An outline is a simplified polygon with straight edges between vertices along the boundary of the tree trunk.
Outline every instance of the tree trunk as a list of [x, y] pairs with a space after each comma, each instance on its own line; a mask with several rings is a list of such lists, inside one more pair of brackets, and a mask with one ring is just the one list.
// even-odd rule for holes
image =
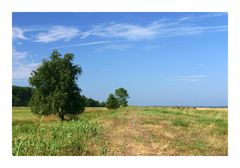
[[62, 122], [64, 119], [64, 115], [62, 114], [60, 116]]
[[64, 119], [64, 114], [62, 110], [60, 110], [59, 115], [59, 116], [62, 122]]

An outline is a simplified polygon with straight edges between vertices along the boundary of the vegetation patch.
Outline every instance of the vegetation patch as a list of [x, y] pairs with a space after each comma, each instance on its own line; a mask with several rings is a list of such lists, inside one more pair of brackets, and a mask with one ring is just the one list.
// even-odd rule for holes
[[175, 126], [188, 127], [188, 123], [186, 121], [179, 119], [175, 119], [177, 120], [172, 121], [172, 124]]
[[98, 155], [102, 153], [102, 150], [107, 151], [104, 149], [104, 143], [101, 138], [101, 128], [97, 123], [88, 121], [87, 119], [81, 118], [77, 121], [61, 122], [57, 122], [45, 123], [38, 125], [34, 124], [30, 124], [18, 125], [13, 126], [13, 155], [36, 155], [40, 156], [57, 155]]

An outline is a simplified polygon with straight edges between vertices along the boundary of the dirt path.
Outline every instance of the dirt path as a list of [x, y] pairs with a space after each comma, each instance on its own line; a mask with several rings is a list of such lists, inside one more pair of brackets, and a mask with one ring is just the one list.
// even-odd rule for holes
[[135, 111], [126, 111], [121, 117], [117, 117], [110, 120], [106, 123], [105, 124], [105, 134], [106, 140], [108, 143], [108, 155], [119, 155], [123, 156], [140, 155], [160, 155], [162, 154], [162, 150], [159, 146], [159, 144], [154, 143], [152, 139], [152, 137], [148, 129], [144, 126], [143, 122], [139, 116], [137, 116], [137, 112]]

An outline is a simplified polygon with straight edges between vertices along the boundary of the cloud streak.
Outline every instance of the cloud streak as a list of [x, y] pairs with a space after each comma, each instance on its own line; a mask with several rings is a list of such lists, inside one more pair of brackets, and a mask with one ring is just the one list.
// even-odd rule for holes
[[86, 43], [82, 43], [70, 45], [66, 45], [60, 46], [55, 47], [55, 49], [65, 48], [78, 47], [86, 46], [97, 45], [103, 44], [112, 43], [122, 42], [122, 40], [118, 40], [120, 41], [99, 41]]
[[[112, 22], [95, 25], [91, 25], [87, 30], [81, 30], [80, 27], [74, 27], [61, 25], [57, 25], [48, 27], [40, 26], [28, 28], [13, 27], [13, 39], [26, 40], [31, 40], [35, 42], [44, 43], [44, 44], [59, 41], [69, 41], [75, 38], [79, 38], [81, 40], [92, 37], [96, 37], [106, 41], [113, 40], [126, 40], [131, 41], [150, 40], [158, 38], [168, 38], [181, 36], [185, 36], [196, 35], [208, 32], [226, 31], [228, 27], [227, 25], [211, 26], [200, 26], [195, 23], [190, 21], [196, 21], [196, 20], [214, 17], [219, 17], [227, 14], [225, 13], [209, 13], [204, 15], [190, 16], [181, 17], [180, 19], [167, 19], [157, 20], [150, 22], [146, 24], [122, 23], [116, 23]], [[26, 36], [26, 32], [36, 33], [31, 35], [32, 38]]]
[[92, 29], [87, 32], [85, 32], [85, 36], [81, 37], [84, 38], [85, 38], [89, 36], [95, 36], [107, 38], [120, 38], [128, 40], [136, 40], [151, 39], [155, 37], [158, 33], [157, 31], [159, 27], [160, 26], [154, 23], [151, 24], [146, 26], [143, 26], [131, 24], [113, 23], [109, 23], [111, 24], [100, 25], [94, 26], [93, 29]]
[[53, 26], [49, 28], [46, 32], [41, 32], [37, 34], [34, 41], [37, 42], [47, 43], [52, 42], [59, 41], [61, 40], [68, 41], [78, 36], [80, 32], [77, 28], [63, 26], [61, 25], [57, 26]]
[[218, 13], [211, 13], [195, 16], [193, 16], [195, 15], [183, 17], [179, 19], [180, 22], [185, 21], [196, 21], [208, 18], [218, 17], [225, 16], [228, 14], [224, 12], [220, 12]]

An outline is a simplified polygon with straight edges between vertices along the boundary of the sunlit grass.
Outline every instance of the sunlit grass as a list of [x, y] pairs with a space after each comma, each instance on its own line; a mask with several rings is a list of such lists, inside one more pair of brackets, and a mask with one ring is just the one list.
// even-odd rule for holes
[[32, 114], [30, 108], [24, 107], [13, 108], [13, 155], [77, 155], [228, 155], [228, 116], [227, 109], [198, 109], [184, 108], [180, 109], [161, 107], [132, 107], [121, 108], [114, 110], [109, 110], [103, 107], [89, 107], [73, 121], [67, 121], [61, 122], [56, 115], [48, 116], [43, 118]]

